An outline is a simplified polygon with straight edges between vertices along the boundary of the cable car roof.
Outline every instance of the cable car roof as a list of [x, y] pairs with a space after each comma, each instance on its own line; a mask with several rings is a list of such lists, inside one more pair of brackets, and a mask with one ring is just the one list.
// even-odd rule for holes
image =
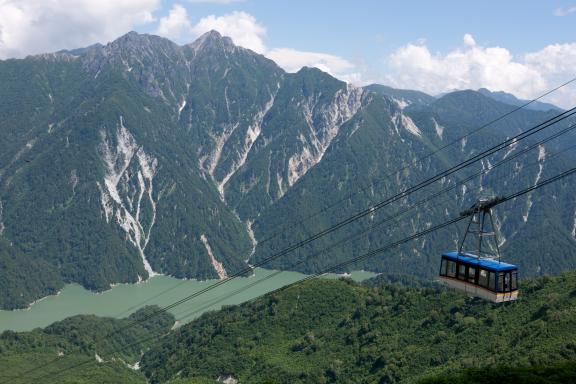
[[450, 260], [457, 261], [465, 262], [467, 264], [476, 266], [480, 268], [495, 271], [501, 271], [516, 270], [518, 266], [506, 263], [491, 259], [483, 258], [479, 258], [475, 255], [469, 253], [465, 253], [459, 254], [455, 251], [451, 252], [446, 252], [442, 254], [442, 257]]

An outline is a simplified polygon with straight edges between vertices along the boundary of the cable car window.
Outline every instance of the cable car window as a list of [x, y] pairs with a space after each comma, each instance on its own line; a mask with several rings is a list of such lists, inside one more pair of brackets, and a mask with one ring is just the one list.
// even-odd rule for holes
[[516, 290], [517, 288], [517, 273], [516, 271], [512, 273], [511, 288], [512, 290]]
[[441, 264], [440, 275], [446, 275], [447, 273], [447, 263], [448, 263], [446, 259], [442, 259]]
[[471, 283], [475, 283], [475, 280], [476, 268], [470, 267], [468, 267], [468, 281]]
[[506, 292], [510, 291], [511, 284], [510, 279], [510, 273], [508, 272], [504, 274], [504, 289]]
[[488, 287], [488, 271], [481, 269], [479, 271], [479, 275], [478, 284], [483, 287]]
[[448, 261], [447, 268], [447, 276], [452, 277], [456, 277], [456, 263], [453, 261]]
[[458, 270], [458, 279], [465, 280], [466, 276], [465, 277], [466, 270], [466, 266], [462, 264], [460, 264]]
[[488, 286], [490, 290], [495, 291], [496, 291], [496, 274], [493, 272], [489, 272], [489, 286]]
[[501, 273], [499, 274], [498, 289], [499, 292], [508, 292], [510, 291], [511, 283], [510, 274], [511, 273], [507, 272], [505, 273]]

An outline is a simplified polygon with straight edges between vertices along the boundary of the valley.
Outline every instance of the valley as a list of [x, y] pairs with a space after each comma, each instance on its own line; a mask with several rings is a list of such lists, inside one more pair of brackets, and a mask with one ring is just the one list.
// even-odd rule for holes
[[[576, 143], [574, 135], [567, 135], [493, 170], [492, 166], [546, 136], [548, 131], [512, 146], [362, 219], [283, 255], [283, 250], [472, 156], [489, 147], [559, 113], [558, 109], [521, 109], [501, 101], [503, 96], [464, 89], [436, 97], [420, 92], [373, 85], [364, 88], [350, 85], [314, 67], [288, 73], [266, 57], [234, 44], [231, 39], [211, 30], [189, 44], [179, 45], [161, 37], [130, 32], [108, 44], [0, 62], [0, 99], [20, 102], [0, 104], [0, 133], [4, 139], [0, 144], [0, 267], [0, 309], [19, 309], [74, 282], [99, 293], [118, 283], [136, 283], [160, 274], [182, 279], [217, 279], [247, 270], [249, 264], [310, 274], [367, 249], [374, 248], [433, 225], [471, 205], [480, 194], [501, 195], [534, 184], [565, 169], [576, 156], [564, 147]], [[508, 210], [495, 212], [506, 259], [520, 265], [526, 277], [576, 268], [574, 225], [576, 202], [572, 197], [573, 181], [567, 178], [551, 189], [514, 201]], [[413, 274], [422, 278], [434, 278], [439, 252], [455, 243], [461, 228], [439, 232], [425, 241], [350, 266], [348, 270]], [[430, 201], [397, 222], [323, 253], [326, 248], [437, 191], [452, 186], [477, 171], [484, 173], [448, 193], [443, 200]], [[533, 234], [552, 228], [546, 250]], [[556, 130], [569, 126], [570, 119], [557, 124]]]
[[[155, 276], [146, 281], [136, 284], [120, 284], [100, 293], [93, 293], [76, 284], [65, 286], [57, 295], [43, 298], [26, 309], [8, 311], [0, 309], [0, 333], [7, 330], [16, 331], [30, 331], [39, 327], [45, 327], [53, 323], [75, 315], [93, 315], [104, 317], [122, 318], [127, 316], [146, 305], [166, 306], [214, 284], [217, 280], [198, 281], [194, 280], [181, 280], [166, 276]], [[180, 326], [200, 316], [205, 312], [217, 310], [223, 306], [236, 305], [250, 300], [306, 277], [301, 273], [287, 271], [266, 279], [276, 271], [256, 269], [253, 276], [246, 278], [238, 278], [170, 311]], [[373, 277], [374, 273], [357, 271], [350, 274], [351, 279], [360, 281]], [[247, 290], [236, 293], [243, 288]]]
[[494, 377], [505, 383], [523, 382], [566, 383], [573, 379], [576, 368], [575, 272], [558, 276], [526, 280], [520, 286], [521, 298], [513, 303], [495, 304], [434, 287], [409, 288], [372, 279], [364, 285], [348, 280], [318, 279], [263, 296], [251, 302], [204, 314], [190, 323], [174, 329], [175, 318], [170, 312], [149, 317], [158, 307], [144, 308], [130, 316], [116, 319], [92, 316], [76, 316], [30, 332], [5, 332], [0, 335], [0, 382], [84, 383], [169, 383], [196, 384], [215, 383], [228, 378], [243, 383], [361, 383], [372, 382], [395, 383], [490, 383]]
[[[50, 12], [24, 26], [40, 29], [51, 17], [61, 21], [67, 12], [58, 0], [20, 10], [17, 0], [8, 0], [9, 10], [0, 0], [0, 383], [268, 384], [397, 383], [426, 384], [516, 382], [556, 384], [576, 381], [576, 106], [571, 105], [576, 78], [566, 79], [576, 44], [552, 44], [538, 54], [516, 55], [499, 46], [485, 47], [466, 32], [462, 45], [446, 55], [428, 50], [424, 37], [382, 56], [394, 37], [376, 32], [400, 19], [386, 14], [398, 5], [388, 3], [370, 32], [353, 44], [359, 58], [350, 61], [332, 54], [282, 48], [276, 35], [245, 10], [193, 20], [191, 9], [251, 9], [259, 0], [204, 0], [170, 3], [150, 0], [150, 10], [113, 20], [118, 27], [92, 46], [71, 38], [60, 50], [38, 51], [32, 43], [29, 55], [5, 53], [12, 40], [6, 19], [23, 20], [28, 13], [45, 6]], [[336, 52], [352, 42], [352, 27], [341, 40], [314, 23], [314, 36], [305, 36], [309, 50], [321, 39]], [[63, 30], [97, 17], [100, 11], [67, 18]], [[145, 1], [103, 1], [106, 7], [146, 7]], [[326, 24], [342, 2], [321, 11]], [[129, 29], [136, 19], [159, 27]], [[558, 23], [576, 8], [554, 13]], [[297, 16], [304, 25], [313, 3]], [[560, 65], [547, 58], [569, 57]], [[404, 20], [393, 36], [408, 29]], [[51, 47], [48, 36], [37, 43]], [[356, 17], [346, 13], [346, 25]], [[298, 38], [290, 24], [290, 39]]]

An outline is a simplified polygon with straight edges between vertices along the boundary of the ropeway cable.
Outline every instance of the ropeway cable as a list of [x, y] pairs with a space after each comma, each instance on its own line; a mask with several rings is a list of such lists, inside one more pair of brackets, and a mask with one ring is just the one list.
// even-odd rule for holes
[[[284, 291], [307, 281], [341, 269], [349, 265], [387, 251], [398, 246], [427, 235], [431, 233], [459, 222], [467, 218], [471, 214], [469, 213], [466, 215], [462, 215], [449, 220], [445, 222], [416, 233], [412, 235], [400, 240], [345, 261], [332, 266], [324, 270], [313, 275], [308, 276], [298, 281], [268, 293], [268, 295], [273, 294], [277, 292]], [[511, 194], [500, 198], [494, 206], [504, 203], [560, 180], [576, 173], [576, 166], [553, 177], [539, 182], [534, 185], [517, 192]], [[43, 379], [51, 376], [55, 376], [67, 371], [87, 364], [93, 361], [92, 357], [83, 362], [78, 363], [72, 366], [64, 368], [52, 373], [48, 373], [42, 376], [34, 378], [36, 380]], [[112, 353], [120, 351], [134, 345], [126, 346], [119, 350], [112, 351]], [[149, 340], [157, 336], [146, 339]]]
[[166, 311], [220, 286], [235, 278], [250, 272], [255, 268], [263, 265], [270, 261], [293, 251], [317, 239], [335, 231], [346, 225], [378, 210], [427, 186], [474, 163], [503, 149], [545, 129], [575, 114], [576, 112], [576, 107], [560, 113], [556, 116], [541, 123], [478, 154], [412, 187], [408, 188], [400, 193], [372, 206], [367, 209], [315, 235], [269, 257], [249, 268], [244, 269], [225, 279], [219, 281], [176, 302], [161, 308], [142, 318], [134, 321], [121, 328], [106, 335], [102, 338], [110, 337], [121, 332], [150, 318]]
[[[416, 159], [404, 166], [386, 175], [375, 182], [378, 183], [385, 179], [395, 176], [412, 167], [448, 148], [475, 134], [515, 113], [520, 110], [525, 108], [541, 99], [562, 88], [576, 81], [576, 77], [567, 81], [531, 100], [514, 108], [510, 111], [482, 125], [436, 149], [423, 156]], [[332, 209], [341, 203], [350, 199], [358, 194], [371, 188], [373, 185], [367, 185], [350, 194], [311, 214], [302, 219], [279, 225], [280, 229], [288, 228], [296, 225], [300, 225], [321, 214]], [[263, 244], [279, 236], [283, 231], [278, 229], [275, 233], [259, 241], [259, 244]]]

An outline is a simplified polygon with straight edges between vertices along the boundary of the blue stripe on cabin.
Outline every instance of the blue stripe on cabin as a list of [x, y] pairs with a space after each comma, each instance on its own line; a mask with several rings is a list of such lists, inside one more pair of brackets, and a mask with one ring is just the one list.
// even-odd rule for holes
[[469, 265], [493, 271], [503, 271], [516, 270], [518, 266], [502, 262], [498, 262], [497, 260], [489, 259], [484, 258], [480, 259], [475, 255], [468, 253], [459, 254], [455, 251], [453, 252], [446, 252], [442, 254], [442, 257], [453, 261], [458, 261], [463, 262]]

